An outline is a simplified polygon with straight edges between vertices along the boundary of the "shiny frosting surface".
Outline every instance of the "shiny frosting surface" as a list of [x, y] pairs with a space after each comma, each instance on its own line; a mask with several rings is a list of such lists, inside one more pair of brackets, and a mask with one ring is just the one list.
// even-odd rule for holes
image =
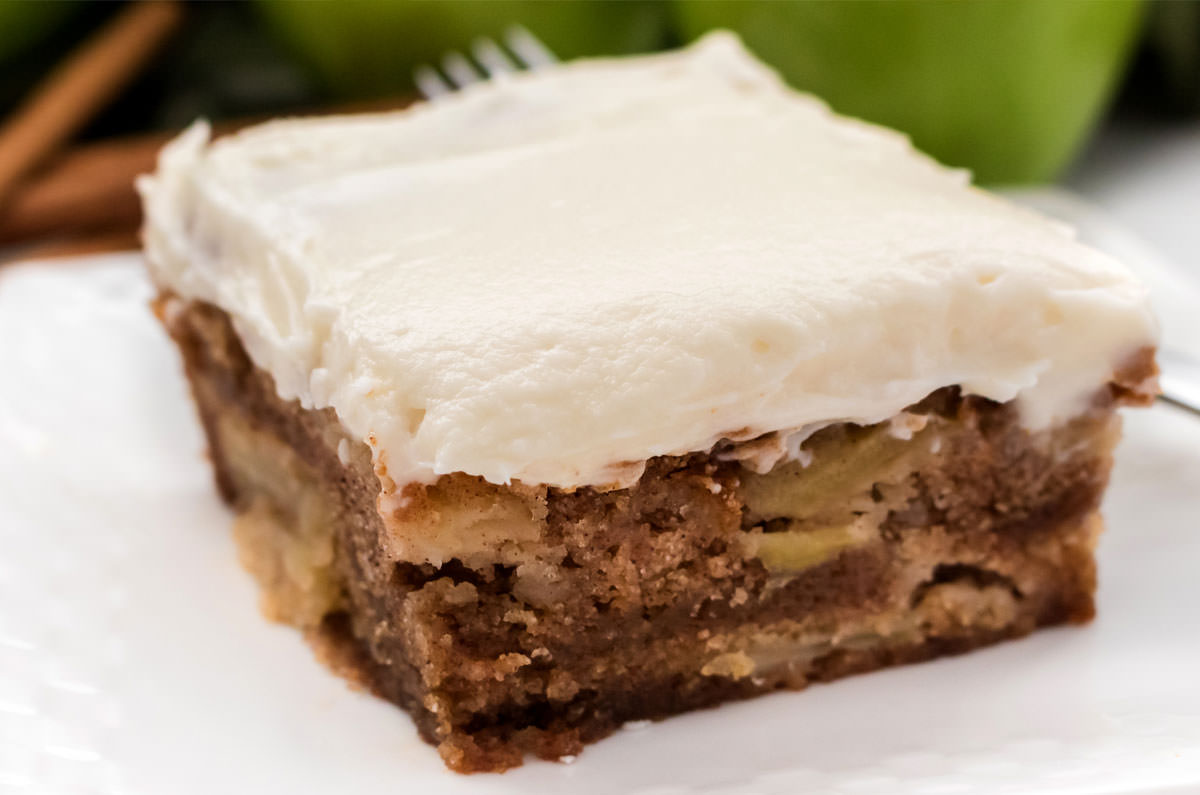
[[1018, 400], [1026, 424], [1040, 428], [1078, 412], [1125, 357], [1156, 339], [1145, 291], [1119, 263], [1076, 242], [1068, 229], [969, 186], [968, 177], [921, 156], [899, 134], [834, 115], [819, 101], [789, 89], [728, 34], [713, 34], [687, 49], [662, 55], [581, 62], [496, 80], [399, 113], [278, 121], [211, 143], [204, 125], [193, 126], [164, 151], [157, 172], [139, 183], [146, 207], [145, 250], [156, 282], [185, 298], [208, 301], [229, 312], [254, 362], [271, 373], [282, 396], [336, 411], [349, 432], [371, 444], [378, 462], [398, 484], [453, 472], [567, 487], [626, 483], [646, 458], [708, 449], [719, 440], [838, 421], [879, 422], [940, 387], [954, 384], [997, 401]]

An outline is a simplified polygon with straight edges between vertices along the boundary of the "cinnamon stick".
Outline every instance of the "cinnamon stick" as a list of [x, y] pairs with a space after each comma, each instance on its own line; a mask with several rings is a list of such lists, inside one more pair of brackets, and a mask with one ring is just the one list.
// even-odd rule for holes
[[170, 0], [132, 3], [48, 76], [0, 130], [0, 202], [4, 201], [20, 178], [37, 166], [83, 125], [129, 81], [178, 24], [182, 11], [181, 6]]
[[89, 235], [48, 240], [31, 246], [0, 253], [0, 265], [10, 262], [32, 260], [53, 259], [103, 253], [136, 250], [139, 246], [138, 234], [135, 227], [125, 229], [111, 230]]
[[106, 228], [135, 228], [140, 219], [140, 206], [132, 184], [136, 175], [153, 171], [158, 150], [172, 137], [168, 134], [154, 134], [106, 141], [74, 148], [58, 156], [32, 179], [23, 183], [0, 209], [0, 243], [9, 243], [63, 233], [83, 233]]
[[[103, 230], [134, 229], [140, 224], [142, 208], [133, 183], [138, 175], [153, 172], [161, 148], [175, 136], [177, 132], [162, 132], [110, 139], [71, 148], [56, 156], [33, 176], [25, 180], [14, 190], [7, 203], [0, 206], [0, 245], [18, 243], [48, 236], [89, 234]], [[216, 125], [215, 132], [220, 135], [244, 126], [243, 121]]]

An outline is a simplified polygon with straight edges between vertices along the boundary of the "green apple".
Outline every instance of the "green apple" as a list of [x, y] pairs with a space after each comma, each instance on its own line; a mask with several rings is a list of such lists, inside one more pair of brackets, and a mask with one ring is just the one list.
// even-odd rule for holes
[[916, 146], [948, 164], [970, 168], [982, 183], [1026, 183], [1053, 179], [1071, 159], [1109, 100], [1138, 33], [1144, 5], [1138, 0], [795, 0], [675, 0], [674, 9], [684, 34], [692, 39], [713, 28], [731, 28], [793, 85], [821, 96], [839, 111], [908, 132]]
[[374, 96], [411, 88], [411, 73], [416, 64], [435, 63], [449, 50], [466, 51], [479, 36], [500, 39], [508, 27], [517, 22], [532, 31], [560, 58], [643, 51], [661, 47], [669, 13], [661, 0], [630, 0], [624, 3], [595, 0], [357, 0], [298, 2], [289, 0], [260, 0], [259, 6], [266, 20], [292, 48], [313, 65], [328, 84], [344, 96]]

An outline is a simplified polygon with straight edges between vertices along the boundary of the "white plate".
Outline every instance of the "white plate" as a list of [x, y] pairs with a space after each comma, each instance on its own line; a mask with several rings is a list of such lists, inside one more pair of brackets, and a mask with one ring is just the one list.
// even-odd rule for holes
[[1107, 505], [1109, 528], [1100, 551], [1099, 619], [1087, 628], [1057, 629], [966, 656], [895, 669], [625, 730], [590, 748], [572, 765], [535, 762], [501, 776], [461, 777], [448, 773], [399, 709], [350, 689], [314, 661], [297, 632], [261, 620], [251, 579], [238, 568], [228, 529], [230, 516], [216, 498], [176, 356], [145, 307], [149, 292], [134, 254], [16, 267], [0, 272], [0, 792], [208, 795], [215, 793], [656, 793], [1200, 793], [1200, 420], [1164, 408], [1131, 413]]

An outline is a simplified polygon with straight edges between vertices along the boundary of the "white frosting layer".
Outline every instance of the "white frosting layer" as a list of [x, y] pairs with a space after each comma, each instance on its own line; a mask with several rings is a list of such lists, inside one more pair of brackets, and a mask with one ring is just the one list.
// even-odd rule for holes
[[397, 483], [461, 470], [499, 483], [513, 479], [564, 486], [610, 483], [646, 457], [707, 449], [720, 439], [843, 420], [878, 422], [946, 384], [1001, 401], [1019, 398], [1026, 423], [1037, 428], [1076, 412], [1123, 358], [1156, 339], [1145, 291], [1120, 264], [1074, 241], [1069, 230], [970, 187], [966, 174], [941, 168], [892, 132], [835, 116], [820, 101], [791, 91], [727, 34], [716, 34], [681, 52], [649, 57], [582, 62], [487, 83], [405, 112], [276, 122], [209, 144], [207, 128], [197, 125], [164, 150], [157, 173], [139, 182], [146, 206], [145, 248], [157, 282], [183, 296], [212, 302], [230, 313], [254, 361], [273, 375], [282, 396], [335, 409], [350, 432], [368, 441]]

